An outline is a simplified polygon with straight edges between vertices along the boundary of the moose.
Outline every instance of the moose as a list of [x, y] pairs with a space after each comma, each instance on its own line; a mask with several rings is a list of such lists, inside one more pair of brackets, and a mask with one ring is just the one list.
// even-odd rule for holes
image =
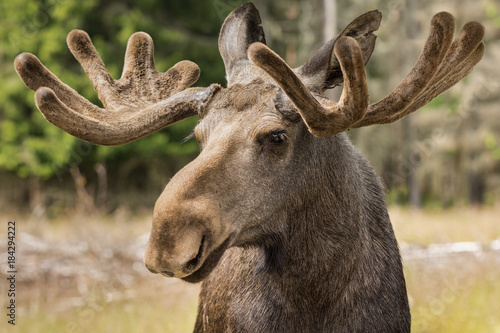
[[[144, 32], [134, 33], [128, 41], [122, 77], [117, 80], [111, 77], [87, 34], [80, 30], [70, 31], [67, 40], [68, 46], [92, 82], [104, 107], [95, 106], [57, 78], [32, 54], [22, 53], [15, 59], [15, 68], [27, 87], [35, 91], [35, 104], [48, 121], [82, 140], [101, 145], [119, 145], [141, 138], [187, 117], [200, 116], [193, 133], [200, 146], [200, 155], [171, 178], [155, 205], [151, 232], [144, 259], [146, 267], [152, 272], [194, 283], [203, 282], [194, 332], [409, 332], [411, 319], [401, 258], [386, 206], [383, 185], [369, 162], [354, 148], [345, 132], [349, 129], [394, 122], [415, 111], [468, 75], [484, 55], [483, 26], [476, 22], [467, 23], [454, 39], [454, 18], [446, 12], [437, 13], [432, 19], [426, 43], [412, 70], [390, 94], [378, 102], [370, 104], [364, 67], [373, 52], [382, 14], [375, 10], [356, 18], [335, 38], [326, 43], [302, 66], [292, 69], [275, 53], [267, 47], [259, 13], [253, 4], [245, 3], [233, 11], [223, 23], [218, 45], [225, 67], [228, 86], [191, 87], [199, 77], [199, 66], [189, 61], [181, 61], [162, 74], [155, 69], [152, 38]], [[323, 96], [325, 91], [342, 83], [343, 89], [338, 103]]]

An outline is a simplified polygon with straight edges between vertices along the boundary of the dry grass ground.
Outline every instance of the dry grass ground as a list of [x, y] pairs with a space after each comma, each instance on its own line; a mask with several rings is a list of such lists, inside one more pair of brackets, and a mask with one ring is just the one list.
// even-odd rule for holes
[[477, 241], [483, 243], [487, 243], [500, 238], [500, 204], [493, 207], [484, 207], [458, 208], [447, 210], [430, 211], [420, 210], [414, 210], [397, 207], [390, 208], [390, 214], [396, 235], [403, 250], [407, 244], [427, 245], [435, 243], [444, 243], [470, 241]]
[[488, 248], [492, 241], [500, 240], [500, 206], [481, 208], [458, 208], [451, 210], [429, 212], [396, 208], [391, 208], [390, 215], [403, 253], [412, 247], [441, 243], [468, 242], [479, 242], [485, 251], [463, 253], [442, 257], [408, 260], [404, 261], [406, 278], [412, 313], [412, 332], [438, 332], [443, 333], [474, 332], [480, 333], [485, 332], [500, 333], [500, 251], [489, 251]]
[[[4, 221], [15, 218], [17, 222], [18, 265], [16, 302], [17, 306], [16, 328], [6, 323], [5, 315], [0, 326], [14, 332], [191, 332], [194, 324], [199, 286], [150, 274], [140, 262], [140, 247], [147, 239], [150, 226], [150, 216], [132, 217], [124, 211], [113, 216], [94, 218], [80, 216], [49, 221], [38, 221], [25, 216], [2, 216]], [[479, 253], [460, 254], [442, 258], [429, 258], [405, 260], [405, 270], [413, 317], [413, 332], [500, 332], [500, 252], [483, 251]], [[486, 244], [500, 237], [500, 207], [476, 209], [468, 208], [436, 212], [415, 211], [398, 208], [389, 210], [403, 252], [414, 246], [426, 246], [433, 243], [476, 241]], [[8, 300], [5, 283], [1, 283], [0, 306], [5, 309]], [[7, 233], [6, 222], [0, 233], [0, 240], [3, 252]], [[3, 259], [1, 275], [4, 281], [5, 263]]]

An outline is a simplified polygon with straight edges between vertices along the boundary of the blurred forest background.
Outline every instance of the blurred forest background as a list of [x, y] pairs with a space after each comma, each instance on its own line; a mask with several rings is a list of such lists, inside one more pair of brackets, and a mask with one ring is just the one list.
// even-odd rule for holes
[[[102, 0], [0, 0], [0, 215], [3, 221], [17, 219], [19, 252], [17, 286], [18, 332], [192, 332], [199, 287], [149, 273], [141, 262], [149, 234], [153, 204], [172, 175], [197, 155], [198, 147], [194, 140], [182, 143], [191, 132], [198, 119], [188, 119], [133, 143], [116, 147], [95, 146], [74, 138], [47, 122], [36, 108], [32, 93], [18, 78], [13, 65], [14, 58], [21, 52], [33, 52], [55, 74], [94, 103], [100, 104], [90, 82], [65, 45], [66, 35], [73, 29], [82, 29], [88, 32], [111, 74], [116, 78], [120, 77], [127, 40], [136, 31], [149, 32], [155, 43], [155, 59], [158, 70], [164, 71], [180, 60], [193, 60], [201, 69], [201, 77], [195, 85], [225, 84], [224, 67], [217, 49], [218, 32], [224, 19], [242, 0]], [[470, 76], [425, 107], [395, 124], [352, 130], [348, 133], [356, 145], [370, 160], [385, 183], [391, 218], [402, 252], [415, 332], [500, 332], [500, 163], [500, 0], [254, 0], [261, 14], [268, 45], [294, 66], [302, 65], [322, 43], [338, 34], [355, 17], [377, 8], [384, 14], [375, 49], [367, 68], [368, 85], [372, 102], [379, 100], [391, 91], [408, 72], [416, 60], [428, 34], [430, 20], [435, 13], [444, 10], [455, 15], [458, 30], [468, 21], [477, 20], [486, 26], [486, 54]], [[0, 249], [7, 251], [7, 227], [0, 229]], [[7, 303], [5, 283], [1, 283], [0, 307]], [[2, 280], [6, 281], [5, 260], [0, 262]], [[331, 94], [340, 96], [341, 86]]]
[[[33, 103], [33, 95], [18, 78], [13, 68], [13, 59], [21, 52], [35, 53], [46, 66], [65, 82], [95, 103], [100, 103], [82, 69], [67, 49], [65, 39], [68, 32], [77, 27], [88, 32], [114, 78], [120, 77], [125, 47], [129, 36], [136, 31], [145, 31], [154, 38], [157, 69], [163, 71], [184, 58], [193, 61], [201, 67], [201, 76], [196, 85], [225, 84], [224, 68], [217, 49], [217, 39], [221, 24], [228, 13], [244, 1], [230, 0], [196, 1], [192, 0], [142, 1], [1, 0], [0, 16], [0, 209], [34, 213], [38, 216], [54, 216], [75, 211], [109, 213], [124, 206], [131, 210], [150, 209], [169, 178], [180, 168], [196, 156], [198, 149], [195, 142], [180, 143], [190, 132], [197, 120], [190, 119], [133, 143], [117, 147], [95, 146], [74, 138], [45, 121]], [[367, 67], [369, 87], [372, 103], [390, 92], [407, 73], [416, 60], [427, 35], [430, 19], [437, 11], [448, 10], [456, 17], [458, 27], [471, 20], [478, 20], [486, 26], [486, 56], [466, 80], [413, 115], [395, 124], [354, 130], [349, 133], [354, 142], [373, 164], [387, 187], [390, 204], [437, 208], [461, 205], [492, 205], [500, 196], [500, 45], [500, 0], [448, 0], [438, 2], [427, 0], [343, 0], [331, 1], [315, 0], [271, 1], [257, 0], [268, 43], [293, 66], [299, 66], [326, 40], [334, 36], [353, 19], [364, 12], [377, 8], [384, 14], [374, 54]]]

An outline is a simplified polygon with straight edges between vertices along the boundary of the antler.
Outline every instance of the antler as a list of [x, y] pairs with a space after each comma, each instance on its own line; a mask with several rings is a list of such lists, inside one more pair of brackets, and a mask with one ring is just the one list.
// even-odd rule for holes
[[149, 35], [141, 32], [133, 34], [130, 38], [127, 47], [122, 77], [118, 80], [114, 80], [106, 69], [87, 33], [80, 30], [74, 30], [68, 35], [67, 43], [70, 50], [83, 67], [104, 105], [104, 109], [96, 106], [61, 81], [52, 73], [33, 54], [23, 53], [16, 57], [15, 64], [16, 71], [27, 86], [35, 92], [35, 101], [38, 108], [47, 120], [69, 133], [79, 138], [95, 144], [116, 145], [127, 143], [138, 139], [185, 118], [202, 113], [203, 107], [221, 86], [213, 85], [207, 88], [187, 88], [199, 78], [199, 67], [190, 61], [181, 61], [164, 73], [157, 72], [154, 64], [153, 43]]
[[362, 54], [358, 43], [352, 37], [340, 37], [334, 45], [334, 53], [339, 60], [344, 79], [344, 89], [338, 103], [310, 92], [287, 64], [276, 54], [261, 43], [253, 43], [248, 50], [249, 58], [271, 76], [294, 104], [311, 132], [317, 136], [332, 136], [351, 128], [394, 122], [421, 107], [468, 75], [483, 56], [484, 48], [482, 41], [484, 34], [484, 27], [475, 21], [466, 24], [452, 43], [454, 28], [454, 19], [449, 13], [443, 12], [434, 16], [431, 22], [431, 31], [421, 54], [413, 68], [392, 93], [380, 101], [370, 105]]

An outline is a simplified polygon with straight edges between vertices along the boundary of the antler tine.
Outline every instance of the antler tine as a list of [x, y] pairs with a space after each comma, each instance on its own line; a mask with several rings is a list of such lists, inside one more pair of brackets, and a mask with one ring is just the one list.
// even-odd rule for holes
[[[156, 70], [154, 60], [154, 47], [152, 38], [144, 32], [136, 32], [128, 40], [122, 76], [119, 80], [114, 80], [106, 69], [88, 34], [81, 30], [73, 30], [68, 36], [67, 41], [69, 49], [80, 63], [97, 91], [100, 99], [107, 109], [119, 109], [123, 103], [123, 90], [130, 89], [129, 82], [135, 82], [134, 93], [140, 96], [149, 95], [154, 101], [158, 101], [172, 94], [183, 90], [195, 83], [199, 77], [200, 71], [198, 66], [190, 61], [182, 61], [176, 64], [165, 73], [161, 73]], [[154, 81], [155, 87], [150, 86]], [[173, 83], [173, 78], [178, 81]]]
[[35, 98], [37, 106], [47, 120], [69, 133], [79, 138], [96, 144], [115, 145], [131, 142], [187, 117], [202, 113], [203, 108], [221, 86], [215, 85], [205, 88], [187, 88], [199, 78], [199, 67], [190, 61], [181, 61], [164, 73], [158, 73], [154, 66], [153, 44], [150, 36], [144, 33], [137, 33], [131, 36], [127, 48], [123, 76], [118, 80], [114, 80], [106, 69], [87, 33], [80, 30], [74, 30], [68, 36], [68, 46], [75, 57], [81, 64], [94, 86], [105, 109], [97, 107], [61, 81], [53, 74], [32, 54], [23, 53], [16, 58], [15, 65], [18, 74], [28, 87], [36, 91]]
[[103, 112], [99, 118], [91, 116], [82, 112], [78, 112], [71, 108], [61, 101], [52, 89], [45, 87], [39, 88], [35, 94], [35, 101], [38, 108], [49, 122], [76, 137], [94, 144], [109, 145], [118, 145], [134, 141], [161, 129], [164, 127], [201, 112], [203, 105], [200, 101], [209, 100], [219, 86], [213, 85], [208, 88], [191, 88], [181, 93], [175, 95], [138, 112], [126, 112], [122, 117], [118, 117], [113, 113]]
[[451, 69], [443, 74], [440, 80], [433, 81], [432, 86], [424, 92], [410, 105], [404, 110], [404, 116], [418, 109], [433, 99], [453, 86], [469, 74], [470, 74], [474, 67], [483, 57], [485, 49], [484, 43], [480, 43], [464, 62], [466, 63], [457, 64], [454, 71]]
[[105, 108], [107, 107], [107, 93], [114, 82], [114, 81], [110, 74], [106, 69], [104, 64], [98, 53], [92, 43], [88, 34], [81, 30], [72, 30], [68, 35], [66, 40], [68, 47], [73, 55], [79, 62], [92, 83], [99, 97]]
[[[415, 111], [454, 85], [470, 73], [475, 65], [481, 60], [484, 52], [484, 44], [481, 42], [484, 35], [484, 29], [482, 25], [476, 22], [468, 22], [461, 30], [451, 45], [452, 46], [445, 48], [446, 52], [443, 58], [431, 55], [433, 54], [426, 55], [425, 49], [414, 68], [393, 92], [385, 98], [379, 102], [369, 106], [368, 111], [364, 118], [351, 126], [355, 128], [378, 124], [391, 123]], [[424, 76], [418, 71], [413, 71], [418, 67], [420, 60], [425, 61], [426, 58], [430, 60], [439, 60], [436, 74]], [[405, 98], [405, 101], [398, 103], [393, 100], [405, 96], [406, 81], [412, 81], [417, 82], [423, 79], [424, 83], [419, 90], [410, 98]], [[442, 18], [444, 14], [450, 18], [445, 19], [450, 27], [454, 27], [454, 19], [449, 13], [439, 13]], [[442, 41], [442, 46], [448, 44], [448, 39]]]
[[15, 58], [15, 69], [27, 87], [35, 91], [42, 87], [46, 87], [57, 92], [58, 95], [61, 96], [62, 102], [71, 108], [80, 110], [84, 114], [91, 114], [102, 110], [77, 93], [76, 91], [61, 81], [41, 63], [37, 57], [29, 53], [22, 53]]
[[362, 117], [366, 111], [368, 104], [368, 92], [363, 57], [359, 45], [353, 37], [341, 37], [334, 46], [334, 52], [339, 60], [344, 77], [344, 90], [338, 103], [316, 95], [320, 102], [310, 93], [306, 87], [289, 66], [275, 53], [262, 43], [253, 43], [248, 50], [249, 58], [257, 65], [270, 75], [292, 101], [298, 110], [309, 129], [315, 136], [329, 136], [337, 134], [345, 130], [348, 126]]
[[[148, 34], [141, 32], [136, 32], [129, 38], [126, 51], [122, 78], [137, 76], [143, 74], [147, 71], [151, 71], [156, 72], [154, 57], [154, 47], [152, 38]], [[199, 73], [198, 66], [195, 65], [196, 67], [195, 71]]]
[[317, 136], [332, 136], [351, 128], [393, 122], [416, 110], [455, 84], [469, 73], [481, 58], [484, 51], [484, 46], [481, 41], [484, 34], [484, 28], [477, 22], [466, 24], [453, 42], [454, 18], [448, 13], [443, 12], [435, 15], [431, 22], [431, 29], [423, 50], [412, 70], [401, 82], [393, 92], [377, 103], [367, 106], [368, 92], [366, 85], [366, 78], [361, 53], [356, 41], [348, 37], [339, 38], [334, 45], [334, 52], [341, 65], [345, 83], [340, 101], [337, 103], [315, 94], [311, 94], [300, 80], [279, 56], [259, 43], [252, 44], [248, 51], [250, 59], [272, 77], [293, 103], [311, 132]]

